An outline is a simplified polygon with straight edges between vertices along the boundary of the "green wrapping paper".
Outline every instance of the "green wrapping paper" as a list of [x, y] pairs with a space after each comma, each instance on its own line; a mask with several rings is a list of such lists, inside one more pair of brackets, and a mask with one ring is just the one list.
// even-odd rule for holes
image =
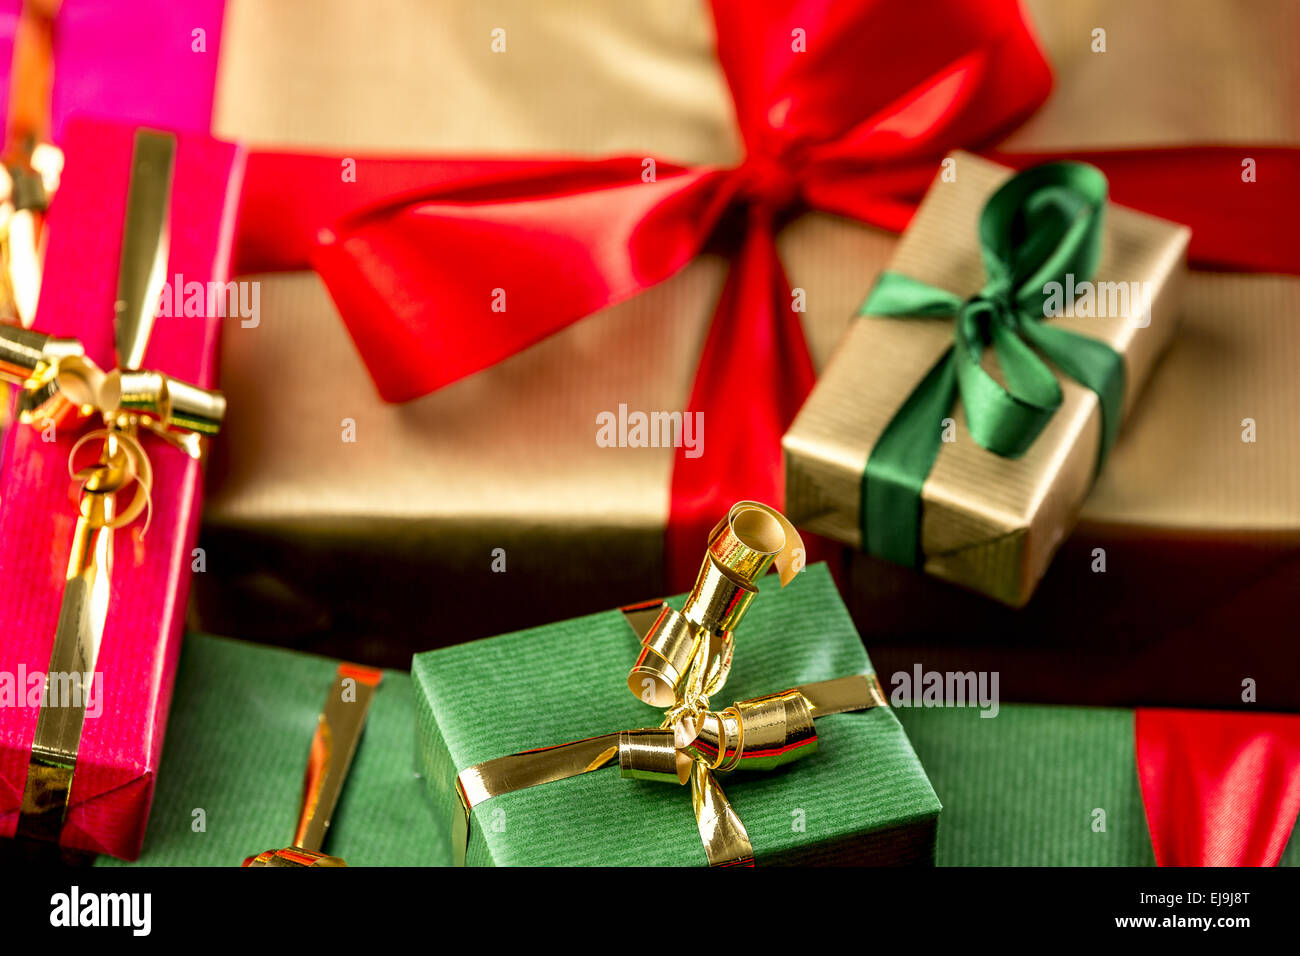
[[[449, 842], [454, 816], [462, 812], [454, 785], [458, 771], [494, 757], [620, 730], [657, 725], [662, 715], [627, 692], [626, 673], [636, 658], [639, 640], [618, 610], [417, 655], [413, 661], [419, 758], [439, 826]], [[863, 712], [832, 715], [817, 719], [818, 752], [770, 773], [739, 772], [721, 777], [722, 786], [748, 831], [758, 865], [808, 863], [929, 864], [940, 805], [895, 715], [885, 706]], [[622, 778], [614, 768], [495, 797], [475, 808], [467, 856], [468, 865], [704, 865], [704, 857], [687, 787]], [[769, 575], [736, 635], [736, 651], [730, 679], [715, 701], [744, 699], [805, 683], [870, 672], [872, 666], [824, 565], [809, 568], [784, 589]]]
[[[1155, 861], [1137, 776], [1134, 743], [1134, 712], [1126, 709], [1003, 705], [995, 718], [980, 718], [978, 710], [951, 708], [896, 710], [945, 807], [937, 841], [936, 863], [948, 866], [1153, 866]], [[1281, 866], [1300, 866], [1300, 837], [1293, 835], [1281, 859]], [[1105, 832], [1093, 831], [1096, 809], [1105, 811]]]
[[[289, 845], [297, 818], [309, 746], [323, 698], [335, 676], [338, 661], [228, 640], [190, 635], [183, 651], [153, 810], [139, 866], [238, 866], [248, 855]], [[342, 857], [349, 865], [449, 865], [450, 853], [429, 825], [428, 804], [413, 768], [413, 699], [409, 674], [387, 670], [369, 709], [367, 724], [326, 841], [326, 852]], [[101, 856], [98, 865], [125, 865], [121, 861]], [[203, 830], [196, 830], [196, 810], [203, 810]]]
[[[900, 708], [818, 720], [818, 732], [834, 733], [820, 753], [772, 777], [822, 772], [818, 765], [845, 736], [825, 721], [886, 716], [880, 738], [894, 755], [887, 760], [858, 755], [859, 773], [843, 787], [869, 786], [883, 814], [898, 806], [897, 827], [880, 830], [879, 844], [899, 839], [901, 831], [932, 832], [939, 797], [944, 807], [934, 852], [937, 865], [1151, 865], [1154, 861], [1135, 770], [1133, 712], [1125, 709], [1002, 705], [996, 718], [980, 718], [978, 709]], [[284, 845], [293, 828], [310, 738], [322, 693], [334, 676], [337, 661], [192, 634], [183, 652], [154, 809], [139, 866], [237, 865], [250, 853]], [[405, 672], [388, 671], [371, 707], [366, 729], [326, 845], [352, 865], [450, 865], [451, 855], [444, 800], [434, 818], [424, 784], [412, 772], [416, 717], [427, 721], [430, 710]], [[783, 593], [764, 593], [744, 622], [743, 653], [779, 663], [786, 657], [776, 636], [809, 606], [833, 636], [846, 627], [838, 600], [818, 609], [816, 595], [804, 594], [782, 611], [801, 591], [825, 594], [831, 586], [818, 566]], [[766, 826], [778, 808], [755, 807], [762, 774], [743, 781], [735, 774], [723, 782], [761, 851], [771, 845]], [[664, 814], [682, 827], [681, 848], [700, 856], [686, 790], [664, 787]], [[815, 653], [791, 651], [817, 676], [844, 663], [843, 639], [832, 637]], [[564, 641], [591, 630], [603, 614], [541, 629]], [[835, 793], [801, 801], [813, 839], [820, 809], [840, 799]], [[595, 830], [555, 805], [541, 825], [557, 832], [570, 825]], [[508, 658], [513, 635], [467, 646], [485, 650], [484, 660]], [[655, 784], [619, 780], [611, 769], [587, 777], [656, 792]], [[1280, 865], [1300, 866], [1300, 838], [1293, 836]], [[734, 680], [749, 683], [757, 668], [738, 655]], [[1092, 832], [1092, 811], [1106, 810], [1106, 833]], [[508, 854], [514, 811], [498, 836]], [[646, 828], [633, 820], [624, 832], [633, 840]], [[205, 810], [204, 831], [194, 830], [195, 809]], [[101, 855], [97, 865], [133, 865]], [[823, 786], [820, 777], [807, 783], [811, 795]], [[920, 774], [917, 756], [922, 760], [934, 790]], [[550, 797], [557, 784], [535, 790]], [[811, 633], [805, 621], [791, 633]], [[581, 711], [564, 719], [582, 721]]]

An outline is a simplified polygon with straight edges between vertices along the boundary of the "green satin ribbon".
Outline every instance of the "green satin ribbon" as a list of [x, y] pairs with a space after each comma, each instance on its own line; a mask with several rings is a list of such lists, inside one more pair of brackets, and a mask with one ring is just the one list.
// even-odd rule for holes
[[[959, 399], [963, 405], [971, 437], [987, 450], [1016, 459], [1028, 449], [1063, 401], [1060, 384], [1038, 351], [1071, 378], [1098, 394], [1103, 421], [1097, 469], [1111, 448], [1119, 427], [1125, 384], [1123, 357], [1103, 342], [1044, 323], [1047, 283], [1091, 280], [1100, 259], [1108, 181], [1097, 168], [1082, 163], [1060, 162], [1037, 166], [1015, 175], [991, 197], [980, 216], [979, 236], [987, 280], [982, 289], [964, 301], [949, 292], [895, 272], [884, 272], [858, 314], [895, 317], [954, 317], [953, 344], [899, 408], [872, 449], [863, 476], [861, 518], [865, 551], [912, 567], [920, 564], [921, 490], [942, 445], [942, 422]], [[1005, 387], [981, 367], [981, 356], [992, 346], [1006, 382]]]

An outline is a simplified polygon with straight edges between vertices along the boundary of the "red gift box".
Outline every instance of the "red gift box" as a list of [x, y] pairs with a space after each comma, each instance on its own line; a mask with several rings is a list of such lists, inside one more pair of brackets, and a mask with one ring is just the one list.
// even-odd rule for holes
[[[152, 516], [145, 534], [140, 523], [115, 535], [108, 613], [95, 670], [96, 686], [83, 728], [60, 841], [64, 846], [132, 859], [139, 854], [154, 787], [182, 633], [201, 504], [201, 463], [147, 435], [143, 440], [153, 465]], [[68, 457], [78, 437], [94, 427], [89, 424], [54, 435], [23, 425], [6, 430], [0, 460], [0, 680], [9, 681], [10, 695], [0, 694], [0, 837], [16, 835], [39, 709], [17, 682], [48, 670], [77, 514], [68, 471]], [[125, 125], [75, 120], [65, 130], [66, 173], [50, 213], [44, 284], [35, 328], [50, 335], [80, 339], [88, 356], [103, 368], [114, 368], [114, 309], [135, 129]], [[167, 283], [226, 281], [242, 165], [242, 151], [200, 135], [179, 134], [173, 178]], [[186, 316], [183, 312], [156, 320], [143, 365], [206, 388], [214, 385], [220, 320], [216, 315]]]

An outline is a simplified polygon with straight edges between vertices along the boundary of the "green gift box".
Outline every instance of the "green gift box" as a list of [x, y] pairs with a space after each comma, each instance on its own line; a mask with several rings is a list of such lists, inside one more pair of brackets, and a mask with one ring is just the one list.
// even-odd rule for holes
[[[188, 635], [183, 649], [153, 811], [138, 864], [144, 866], [239, 866], [246, 856], [289, 845], [299, 810], [310, 740], [339, 662], [327, 658], [199, 635]], [[350, 866], [406, 866], [447, 865], [451, 858], [445, 842], [427, 826], [427, 804], [412, 764], [414, 747], [412, 686], [408, 673], [387, 670], [369, 708], [366, 726], [327, 836], [325, 852], [342, 857]], [[97, 865], [128, 865], [100, 855]]]
[[[1138, 779], [1133, 709], [1002, 705], [994, 719], [982, 719], [978, 710], [961, 708], [899, 708], [897, 713], [920, 754], [946, 809], [937, 840], [936, 863], [949, 866], [1152, 866], [1155, 858]], [[1300, 866], [1300, 834], [1293, 834], [1282, 856], [1281, 866]]]
[[[619, 610], [610, 611], [414, 656], [418, 757], [439, 826], [449, 840], [464, 812], [455, 781], [462, 770], [497, 757], [659, 723], [662, 713], [629, 693], [627, 675], [639, 652], [639, 638]], [[886, 705], [859, 712], [834, 714], [817, 718], [818, 748], [812, 755], [770, 772], [736, 772], [719, 780], [750, 837], [757, 864], [856, 863], [899, 865], [931, 863], [940, 804], [895, 714]], [[705, 860], [688, 786], [621, 777], [614, 767], [495, 796], [472, 809], [466, 859], [468, 865], [701, 865]], [[735, 659], [726, 685], [716, 696], [715, 706], [819, 681], [871, 673], [871, 664], [825, 566], [810, 566], [783, 590], [774, 576], [766, 578], [736, 636]], [[680, 609], [684, 595], [668, 602]]]

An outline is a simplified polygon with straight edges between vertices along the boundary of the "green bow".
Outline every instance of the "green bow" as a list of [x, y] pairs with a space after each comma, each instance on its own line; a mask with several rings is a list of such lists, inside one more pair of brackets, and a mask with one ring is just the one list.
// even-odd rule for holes
[[[1038, 166], [1015, 175], [990, 198], [980, 217], [979, 236], [987, 280], [983, 288], [964, 302], [952, 293], [895, 272], [883, 272], [859, 313], [894, 317], [955, 317], [953, 343], [894, 415], [870, 453], [863, 477], [861, 519], [865, 551], [912, 567], [920, 563], [921, 490], [942, 445], [940, 423], [960, 398], [972, 438], [982, 447], [1004, 457], [1017, 458], [1028, 449], [1063, 401], [1057, 377], [1030, 344], [1069, 376], [1098, 395], [1103, 428], [1096, 467], [1102, 464], [1118, 432], [1126, 376], [1121, 356], [1105, 343], [1043, 322], [1049, 283], [1090, 280], [1100, 260], [1107, 181], [1099, 169], [1079, 162], [1057, 162]], [[1005, 387], [981, 367], [981, 356], [992, 345], [1006, 381]]]

